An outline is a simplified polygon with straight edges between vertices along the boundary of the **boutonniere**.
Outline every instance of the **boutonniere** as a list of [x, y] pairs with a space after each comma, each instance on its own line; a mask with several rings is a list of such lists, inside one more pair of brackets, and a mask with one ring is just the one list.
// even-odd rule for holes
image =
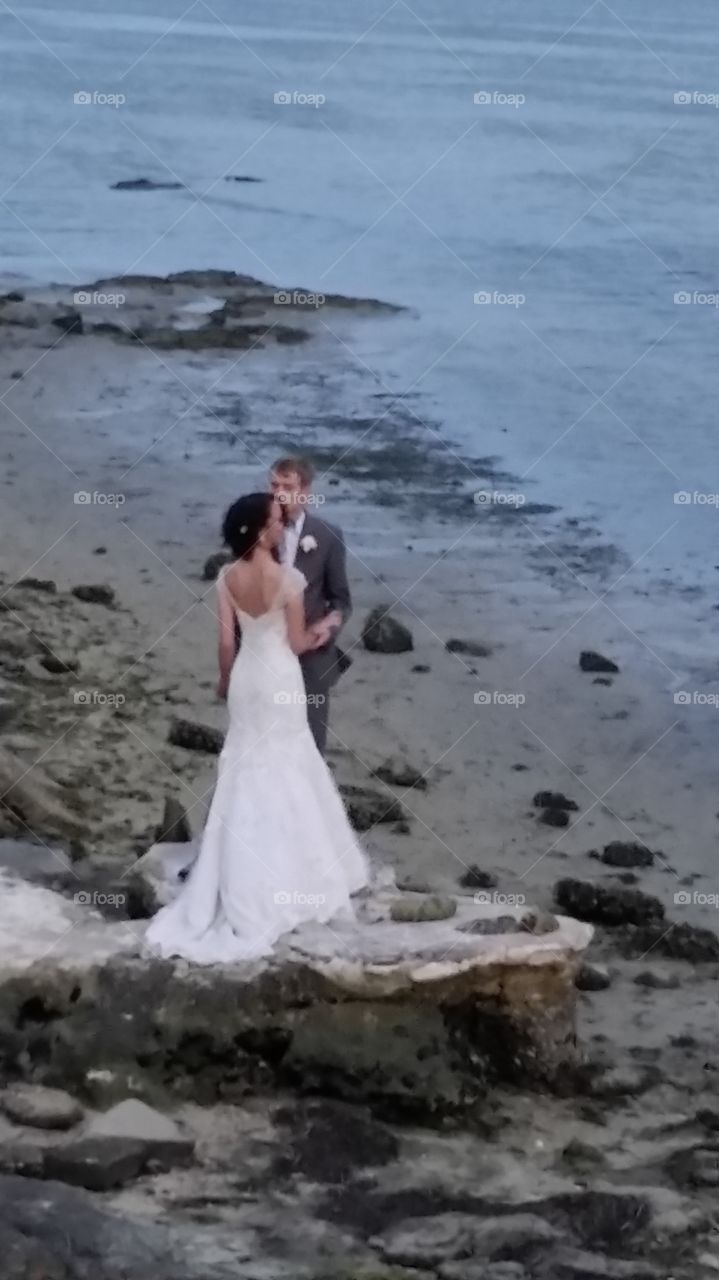
[[316, 549], [318, 545], [316, 538], [312, 535], [306, 535], [301, 538], [299, 546], [304, 553], [307, 553]]

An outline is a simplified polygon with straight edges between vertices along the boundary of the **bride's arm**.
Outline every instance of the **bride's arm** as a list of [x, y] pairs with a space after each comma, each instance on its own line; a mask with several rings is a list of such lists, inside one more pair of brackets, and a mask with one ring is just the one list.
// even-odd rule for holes
[[236, 654], [237, 646], [235, 626], [235, 614], [225, 582], [219, 581], [218, 586], [218, 650], [219, 678], [217, 690], [218, 696], [222, 701], [226, 701], [230, 674]]
[[318, 647], [318, 639], [314, 628], [307, 629], [305, 622], [305, 614], [303, 592], [294, 595], [286, 602], [285, 611], [287, 622], [289, 644], [293, 652], [297, 655]]

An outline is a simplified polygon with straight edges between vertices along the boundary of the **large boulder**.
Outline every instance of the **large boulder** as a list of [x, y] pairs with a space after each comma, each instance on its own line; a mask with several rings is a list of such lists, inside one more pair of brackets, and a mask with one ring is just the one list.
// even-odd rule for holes
[[104, 1114], [97, 1117], [90, 1123], [87, 1132], [88, 1138], [109, 1138], [135, 1141], [143, 1145], [147, 1159], [166, 1168], [191, 1161], [194, 1153], [194, 1141], [185, 1136], [174, 1121], [138, 1099], [132, 1098], [119, 1103]]
[[[257, 1092], [278, 1088], [330, 1095], [383, 1108], [385, 1115], [426, 1119], [462, 1114], [479, 1103], [495, 1081], [541, 1087], [563, 1078], [576, 1059], [576, 970], [592, 932], [587, 925], [558, 916], [554, 932], [473, 932], [473, 924], [503, 916], [524, 918], [525, 908], [496, 907], [461, 895], [452, 918], [399, 922], [390, 919], [396, 888], [371, 889], [357, 899], [355, 915], [323, 925], [307, 923], [280, 940], [267, 960], [209, 967], [160, 960], [144, 949], [142, 928], [108, 920], [43, 888], [7, 882], [0, 893], [0, 1039], [6, 1071], [17, 1075], [42, 1062], [43, 1081], [114, 1100], [131, 1092], [157, 1101], [233, 1102]], [[193, 846], [156, 846], [163, 854], [178, 847], [183, 858]], [[426, 895], [407, 895], [408, 901], [426, 901]]]

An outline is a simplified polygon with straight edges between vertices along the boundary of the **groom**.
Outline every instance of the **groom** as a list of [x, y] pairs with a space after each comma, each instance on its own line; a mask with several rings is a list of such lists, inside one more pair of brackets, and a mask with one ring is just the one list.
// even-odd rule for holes
[[305, 602], [306, 623], [316, 634], [316, 647], [300, 656], [308, 702], [307, 707], [309, 725], [319, 751], [324, 754], [327, 735], [330, 690], [349, 663], [335, 643], [338, 632], [350, 616], [352, 605], [346, 570], [345, 546], [341, 530], [318, 518], [311, 509], [314, 472], [312, 464], [303, 457], [288, 456], [278, 459], [270, 469], [269, 481], [271, 489], [281, 507], [286, 532], [279, 552], [283, 563], [297, 567], [307, 579]]

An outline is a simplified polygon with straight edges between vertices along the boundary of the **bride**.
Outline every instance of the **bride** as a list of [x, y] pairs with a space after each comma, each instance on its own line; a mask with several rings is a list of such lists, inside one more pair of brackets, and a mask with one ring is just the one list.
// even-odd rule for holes
[[[218, 578], [220, 697], [228, 701], [229, 727], [219, 762], [217, 783], [197, 859], [178, 897], [156, 915], [146, 934], [147, 945], [165, 957], [179, 956], [205, 964], [260, 958], [269, 954], [278, 938], [306, 920], [325, 922], [351, 910], [350, 895], [366, 885], [370, 873], [330, 773], [315, 744], [308, 725], [303, 677], [297, 655], [324, 642], [320, 633], [306, 627], [303, 598], [306, 581], [299, 569], [279, 565], [276, 553], [284, 532], [279, 509], [271, 494], [255, 493], [238, 499], [226, 513], [222, 533], [235, 558]], [[236, 657], [235, 620], [241, 627], [241, 647]]]

